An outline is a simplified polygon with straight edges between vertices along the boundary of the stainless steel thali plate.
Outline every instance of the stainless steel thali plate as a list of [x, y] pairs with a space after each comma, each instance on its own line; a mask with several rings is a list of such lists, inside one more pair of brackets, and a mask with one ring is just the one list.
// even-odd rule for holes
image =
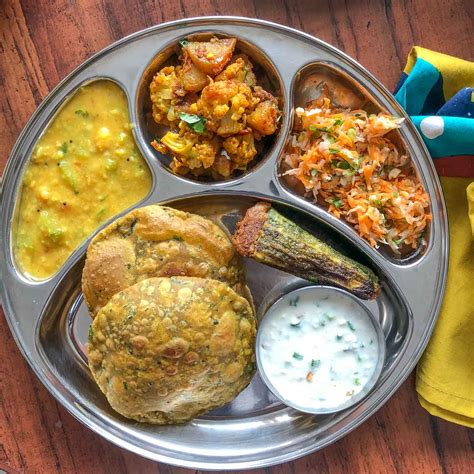
[[[239, 469], [265, 466], [291, 460], [327, 446], [354, 429], [385, 403], [413, 369], [429, 338], [439, 310], [445, 287], [448, 247], [446, 212], [438, 179], [427, 151], [411, 122], [406, 119], [398, 136], [411, 157], [430, 197], [433, 218], [425, 247], [409, 259], [395, 259], [370, 247], [349, 226], [292, 192], [279, 176], [279, 161], [292, 124], [292, 109], [320, 74], [350, 89], [371, 107], [384, 109], [395, 115], [407, 117], [391, 94], [365, 69], [340, 51], [313, 37], [283, 26], [253, 19], [226, 17], [210, 17], [176, 21], [138, 32], [104, 49], [72, 72], [43, 102], [25, 127], [12, 151], [3, 179], [1, 227], [1, 264], [3, 306], [13, 335], [24, 356], [40, 379], [61, 404], [81, 422], [113, 443], [149, 458], [186, 467], [204, 469]], [[366, 305], [379, 317], [386, 338], [387, 356], [381, 379], [368, 397], [354, 408], [329, 416], [304, 415], [282, 405], [270, 394], [256, 374], [251, 385], [230, 404], [182, 426], [158, 427], [129, 421], [112, 411], [92, 379], [87, 367], [84, 347], [89, 320], [80, 293], [80, 278], [87, 242], [83, 243], [52, 278], [34, 282], [16, 270], [12, 248], [12, 225], [23, 169], [39, 136], [60, 106], [80, 85], [99, 78], [109, 78], [121, 86], [127, 95], [137, 143], [153, 174], [153, 189], [139, 205], [160, 202], [208, 216], [232, 229], [238, 216], [250, 205], [260, 198], [271, 200], [283, 212], [292, 214], [306, 226], [333, 239], [338, 247], [371, 266], [380, 277], [383, 287], [382, 296]], [[235, 179], [218, 183], [204, 183], [178, 177], [169, 172], [150, 147], [142, 113], [144, 96], [150, 74], [165, 57], [170, 46], [188, 35], [209, 32], [235, 37], [271, 74], [282, 96], [284, 114], [279, 135], [260, 162], [249, 173]], [[260, 314], [285, 291], [305, 285], [304, 281], [250, 261], [246, 265], [247, 278]]]

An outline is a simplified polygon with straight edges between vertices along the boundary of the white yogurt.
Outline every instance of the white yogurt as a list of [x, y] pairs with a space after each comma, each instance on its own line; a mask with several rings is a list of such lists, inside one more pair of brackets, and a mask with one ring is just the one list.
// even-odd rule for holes
[[285, 296], [275, 304], [265, 316], [259, 329], [258, 346], [260, 368], [278, 396], [290, 405], [305, 411], [326, 410], [335, 409], [347, 403], [361, 391], [373, 377], [375, 371], [379, 366], [379, 348], [377, 334], [373, 324], [367, 313], [354, 299], [342, 292], [328, 288], [308, 287]]

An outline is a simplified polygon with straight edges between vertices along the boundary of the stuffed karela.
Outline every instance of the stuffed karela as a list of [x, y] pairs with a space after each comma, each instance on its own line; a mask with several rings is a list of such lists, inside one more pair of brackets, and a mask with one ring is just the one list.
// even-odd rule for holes
[[363, 299], [375, 299], [380, 292], [380, 284], [376, 275], [369, 269], [363, 265], [343, 255], [303, 229], [282, 215], [266, 202], [260, 202], [247, 210], [246, 215], [237, 225], [233, 238], [234, 246], [241, 255], [252, 258], [259, 262], [263, 263], [316, 283], [334, 285], [344, 289]]

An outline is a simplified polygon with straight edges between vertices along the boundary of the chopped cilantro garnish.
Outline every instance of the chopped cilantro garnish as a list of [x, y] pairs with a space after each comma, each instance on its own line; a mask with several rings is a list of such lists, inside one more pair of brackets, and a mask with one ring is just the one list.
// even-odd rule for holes
[[194, 131], [199, 134], [204, 132], [206, 128], [205, 126], [206, 120], [205, 118], [198, 115], [192, 114], [183, 113], [179, 113], [179, 118], [183, 121]]
[[356, 130], [353, 128], [352, 128], [348, 130], [347, 134], [353, 141], [356, 137]]
[[309, 127], [309, 131], [311, 131], [313, 135], [314, 138], [319, 138], [321, 134], [321, 131], [313, 125], [310, 125]]
[[344, 121], [345, 120], [340, 119], [336, 119], [334, 123], [335, 126], [339, 126], [343, 125]]
[[312, 359], [311, 362], [311, 368], [315, 368], [319, 366], [321, 362], [322, 361], [318, 360]]
[[189, 43], [189, 39], [188, 41], [185, 37], [184, 39], [180, 40], [179, 43], [182, 48], [186, 47]]
[[346, 170], [350, 168], [351, 167], [349, 163], [347, 161], [343, 160], [338, 160], [340, 161], [333, 161], [335, 167], [337, 168]]
[[67, 153], [68, 149], [68, 145], [65, 141], [60, 147], [60, 150], [65, 154]]
[[333, 148], [329, 148], [329, 152], [332, 154], [336, 154], [339, 153], [340, 150], [338, 149]]
[[333, 203], [334, 207], [338, 208], [342, 207], [343, 203], [342, 203], [341, 199], [337, 198], [334, 198], [332, 201], [332, 205]]
[[349, 330], [355, 331], [355, 328], [351, 321], [346, 321], [348, 326], [351, 329]]
[[310, 125], [309, 128], [310, 131], [314, 133], [315, 132], [330, 132], [330, 129], [327, 127], [318, 127], [315, 125]]
[[293, 358], [294, 358], [298, 360], [303, 360], [304, 357], [300, 354], [296, 352], [293, 353]]
[[344, 336], [340, 335], [336, 335], [336, 340], [342, 340], [342, 337]]
[[356, 379], [355, 377], [354, 383], [356, 386], [360, 386], [361, 385], [360, 380], [358, 377]]

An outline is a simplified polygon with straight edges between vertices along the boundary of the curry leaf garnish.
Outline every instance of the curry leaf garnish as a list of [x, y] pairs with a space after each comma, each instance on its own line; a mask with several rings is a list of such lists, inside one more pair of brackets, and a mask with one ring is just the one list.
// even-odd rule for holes
[[192, 114], [183, 113], [179, 113], [179, 118], [183, 121], [194, 131], [199, 134], [204, 132], [206, 128], [205, 126], [206, 120], [205, 118], [198, 115]]

